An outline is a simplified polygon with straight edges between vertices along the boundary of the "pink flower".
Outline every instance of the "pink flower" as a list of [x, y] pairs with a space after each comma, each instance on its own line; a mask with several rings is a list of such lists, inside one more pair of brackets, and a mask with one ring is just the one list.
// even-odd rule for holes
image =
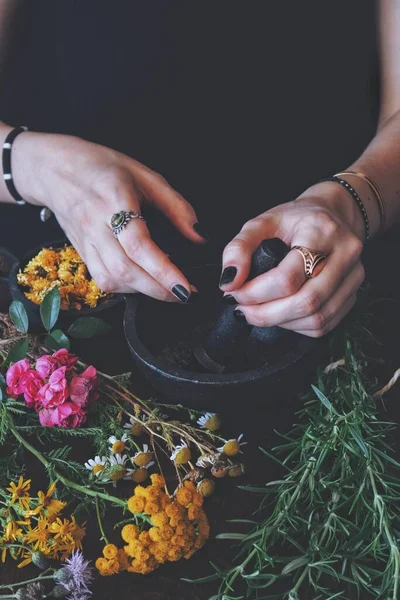
[[85, 412], [81, 410], [79, 406], [70, 401], [65, 401], [63, 404], [49, 408], [43, 408], [38, 411], [39, 419], [42, 426], [47, 427], [59, 426], [65, 428], [76, 428], [83, 424], [86, 420], [86, 416]]
[[24, 395], [25, 401], [28, 407], [32, 408], [36, 408], [37, 401], [37, 397], [39, 390], [43, 387], [45, 382], [37, 371], [30, 369], [30, 370], [23, 372], [20, 378], [20, 386], [21, 391]]
[[21, 375], [30, 369], [30, 365], [28, 359], [23, 359], [13, 364], [8, 370], [6, 374], [7, 393], [10, 397], [17, 398], [23, 391], [21, 388]]
[[66, 349], [61, 349], [56, 352], [52, 355], [44, 355], [37, 360], [36, 365], [36, 369], [44, 379], [47, 379], [53, 372], [61, 367], [65, 366], [68, 374], [70, 373], [78, 359], [78, 357], [74, 355], [69, 353]]
[[74, 376], [71, 380], [70, 385], [70, 392], [71, 400], [80, 407], [84, 407], [98, 399], [99, 395], [97, 391], [98, 382], [97, 377], [97, 371], [93, 366], [89, 366], [82, 374]]
[[77, 356], [68, 352], [68, 350], [64, 349], [60, 349], [53, 354], [53, 358], [56, 362], [58, 368], [62, 366], [67, 366], [67, 373], [70, 373], [78, 360]]
[[54, 371], [51, 375], [47, 384], [44, 385], [39, 391], [37, 395], [37, 402], [40, 407], [49, 408], [59, 405], [66, 401], [69, 395], [68, 383], [65, 376], [67, 367], [63, 366]]

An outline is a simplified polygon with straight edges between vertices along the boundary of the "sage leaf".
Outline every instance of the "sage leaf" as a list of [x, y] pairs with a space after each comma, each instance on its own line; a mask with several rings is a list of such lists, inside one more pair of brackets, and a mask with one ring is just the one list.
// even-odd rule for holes
[[49, 334], [47, 335], [44, 341], [45, 346], [50, 349], [53, 350], [65, 349], [70, 350], [70, 341], [68, 337], [60, 330], [54, 330]]
[[107, 333], [111, 330], [111, 326], [103, 320], [95, 317], [79, 317], [69, 328], [67, 332], [71, 337], [79, 339], [85, 339], [100, 335]]
[[40, 306], [40, 314], [43, 325], [48, 332], [53, 328], [58, 318], [60, 309], [60, 294], [58, 288], [54, 288], [47, 293], [42, 302]]
[[27, 333], [29, 325], [28, 315], [24, 306], [22, 302], [15, 299], [11, 304], [9, 310], [9, 314], [11, 319], [17, 330], [23, 333]]
[[14, 363], [25, 358], [27, 353], [29, 344], [28, 342], [28, 338], [23, 338], [16, 343], [13, 347], [8, 354], [7, 359], [8, 364]]

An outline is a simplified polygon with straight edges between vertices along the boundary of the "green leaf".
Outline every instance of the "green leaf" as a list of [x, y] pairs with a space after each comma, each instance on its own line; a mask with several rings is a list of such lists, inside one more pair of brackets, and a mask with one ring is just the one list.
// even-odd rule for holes
[[6, 381], [2, 373], [0, 373], [0, 388], [4, 388], [5, 390], [6, 385]]
[[333, 407], [331, 403], [328, 399], [316, 386], [312, 385], [311, 387], [319, 399], [324, 405], [328, 410], [333, 411]]
[[40, 306], [40, 313], [42, 322], [46, 330], [47, 330], [49, 333], [54, 326], [58, 318], [59, 313], [60, 309], [60, 296], [58, 288], [54, 288], [47, 293], [42, 302]]
[[52, 350], [58, 350], [64, 348], [70, 350], [70, 341], [68, 337], [60, 330], [54, 330], [45, 337], [44, 343], [46, 347]]
[[103, 320], [95, 317], [80, 317], [70, 326], [67, 332], [71, 337], [79, 339], [84, 339], [107, 333], [111, 330], [111, 326]]
[[15, 299], [11, 304], [9, 310], [9, 314], [11, 319], [17, 330], [23, 333], [27, 333], [29, 325], [28, 315], [24, 306], [22, 302]]
[[14, 363], [22, 359], [26, 356], [28, 349], [29, 344], [28, 343], [28, 338], [23, 338], [16, 343], [14, 347], [10, 351], [7, 357], [7, 361], [9, 364]]
[[0, 386], [0, 404], [1, 404], [4, 398], [4, 395], [3, 390]]

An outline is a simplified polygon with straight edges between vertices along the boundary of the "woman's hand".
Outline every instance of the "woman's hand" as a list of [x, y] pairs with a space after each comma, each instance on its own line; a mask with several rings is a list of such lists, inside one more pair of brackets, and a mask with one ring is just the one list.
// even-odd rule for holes
[[[357, 206], [345, 190], [335, 183], [324, 182], [311, 187], [295, 201], [275, 207], [245, 224], [238, 236], [233, 239], [225, 249], [223, 259], [223, 271], [220, 284], [229, 302], [238, 304], [235, 313], [238, 318], [246, 319], [249, 324], [262, 327], [275, 325], [313, 337], [320, 337], [333, 329], [350, 310], [355, 303], [357, 292], [364, 279], [364, 269], [360, 259], [363, 246], [363, 221]], [[246, 283], [252, 255], [263, 239], [279, 237], [290, 247], [298, 245], [327, 254], [327, 258], [313, 279], [306, 279], [303, 258], [297, 251], [292, 250], [276, 268]]]
[[122, 210], [140, 212], [143, 205], [149, 203], [164, 213], [180, 232], [191, 241], [199, 243], [206, 241], [192, 228], [198, 222], [194, 210], [161, 176], [129, 157], [113, 150], [70, 136], [26, 132], [18, 137], [13, 147], [12, 166], [16, 186], [22, 196], [31, 203], [48, 206], [55, 214], [58, 221], [71, 242], [85, 261], [92, 276], [104, 292], [140, 292], [161, 300], [188, 302], [193, 290], [188, 280], [151, 239], [145, 221], [137, 219], [129, 221], [116, 240], [109, 226], [112, 215]]

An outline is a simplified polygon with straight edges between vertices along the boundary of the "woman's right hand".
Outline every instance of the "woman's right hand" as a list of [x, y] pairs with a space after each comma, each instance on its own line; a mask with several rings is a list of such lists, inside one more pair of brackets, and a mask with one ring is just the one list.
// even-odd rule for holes
[[188, 302], [193, 290], [188, 280], [151, 239], [145, 220], [132, 219], [115, 239], [109, 224], [113, 214], [122, 210], [140, 212], [143, 205], [151, 204], [163, 213], [185, 237], [198, 244], [206, 240], [192, 228], [197, 222], [196, 213], [189, 203], [158, 174], [131, 158], [116, 151], [72, 136], [27, 132], [19, 135], [13, 146], [12, 167], [15, 185], [22, 197], [32, 204], [48, 206], [54, 213], [60, 225], [87, 265], [92, 277], [104, 292], [140, 292], [160, 300]]

